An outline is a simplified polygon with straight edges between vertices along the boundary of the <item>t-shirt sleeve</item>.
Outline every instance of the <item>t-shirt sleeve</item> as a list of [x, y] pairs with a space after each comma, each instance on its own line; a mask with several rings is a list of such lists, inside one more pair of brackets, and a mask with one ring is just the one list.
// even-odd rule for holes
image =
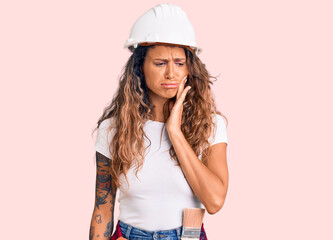
[[215, 119], [213, 116], [213, 121], [217, 122], [216, 132], [212, 132], [212, 134], [209, 140], [211, 146], [218, 143], [223, 142], [228, 143], [227, 133], [226, 124], [223, 117], [217, 114], [216, 115]]
[[111, 158], [111, 154], [109, 150], [109, 146], [112, 139], [111, 134], [112, 131], [108, 133], [109, 132], [107, 132], [110, 125], [110, 118], [109, 118], [102, 121], [98, 129], [98, 131], [97, 135], [94, 149], [98, 152], [102, 154], [106, 157], [110, 159]]

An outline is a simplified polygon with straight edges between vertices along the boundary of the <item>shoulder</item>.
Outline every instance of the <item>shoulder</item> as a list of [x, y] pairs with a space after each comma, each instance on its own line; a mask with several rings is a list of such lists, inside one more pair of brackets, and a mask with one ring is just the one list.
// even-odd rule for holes
[[218, 114], [214, 114], [212, 117], [213, 117], [213, 121], [216, 125], [216, 126], [215, 130], [214, 128], [209, 139], [209, 142], [213, 145], [220, 142], [228, 142], [228, 139], [226, 125], [224, 118], [222, 116]]
[[115, 126], [112, 125], [114, 125], [113, 122], [114, 121], [113, 118], [106, 118], [108, 119], [104, 119], [100, 124], [98, 128], [98, 134], [105, 137], [108, 136], [108, 137], [113, 136], [113, 135], [115, 132]]
[[104, 119], [100, 124], [99, 127], [101, 129], [108, 129], [110, 127], [113, 120], [113, 118], [108, 118]]
[[95, 144], [95, 150], [100, 153], [107, 157], [107, 158], [111, 158], [111, 150], [109, 147], [114, 135], [113, 135], [115, 131], [114, 131], [110, 128], [112, 121], [112, 119], [110, 118], [106, 118], [108, 119], [104, 119], [99, 125], [98, 128], [98, 132]]
[[226, 126], [225, 120], [224, 119], [221, 115], [217, 114], [212, 114], [213, 121], [218, 125], [225, 128]]

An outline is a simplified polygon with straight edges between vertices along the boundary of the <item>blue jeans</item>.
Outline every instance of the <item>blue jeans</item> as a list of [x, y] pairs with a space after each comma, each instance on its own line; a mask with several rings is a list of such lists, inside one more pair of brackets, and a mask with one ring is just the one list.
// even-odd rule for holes
[[182, 227], [180, 227], [168, 230], [152, 231], [147, 231], [127, 224], [119, 220], [119, 223], [122, 235], [127, 239], [130, 240], [180, 240], [181, 238]]

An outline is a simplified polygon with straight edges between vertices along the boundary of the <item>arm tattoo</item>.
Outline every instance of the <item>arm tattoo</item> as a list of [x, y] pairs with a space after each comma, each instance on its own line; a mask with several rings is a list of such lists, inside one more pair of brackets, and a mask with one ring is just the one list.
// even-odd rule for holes
[[101, 216], [99, 213], [96, 217], [95, 215], [95, 219], [98, 224], [102, 223]]
[[97, 152], [96, 153], [97, 170], [96, 185], [96, 206], [99, 210], [99, 206], [104, 204], [106, 203], [106, 199], [109, 193], [111, 192], [112, 196], [113, 195], [111, 187], [111, 176], [108, 172], [108, 170], [110, 166], [110, 159], [101, 154]]
[[[108, 170], [110, 169], [111, 160], [98, 152], [96, 152], [97, 171], [96, 180], [96, 203], [95, 201], [96, 208], [100, 209], [100, 206], [106, 204], [107, 208], [111, 207], [109, 208], [112, 214], [112, 218], [110, 220], [107, 224], [104, 220], [102, 224], [106, 224], [104, 231], [104, 237], [109, 239], [112, 235], [114, 224], [114, 215], [113, 217], [117, 187], [112, 181], [111, 176]], [[95, 223], [99, 224], [102, 223], [102, 215], [98, 213], [95, 217]], [[90, 236], [90, 240], [92, 240], [95, 234], [95, 229], [91, 229]], [[103, 235], [99, 234], [94, 238], [98, 238]]]
[[107, 238], [111, 237], [111, 232], [113, 229], [113, 220], [109, 221], [107, 225], [107, 229], [105, 230], [104, 237], [108, 237]]

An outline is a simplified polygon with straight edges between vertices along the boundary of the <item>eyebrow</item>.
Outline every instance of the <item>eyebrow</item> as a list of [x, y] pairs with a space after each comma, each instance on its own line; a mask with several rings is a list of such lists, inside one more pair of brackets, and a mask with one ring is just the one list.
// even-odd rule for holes
[[[184, 58], [175, 58], [176, 61], [185, 60], [187, 59]], [[152, 59], [154, 60], [167, 61], [169, 60], [165, 59], [162, 59], [158, 58], [156, 59]]]

